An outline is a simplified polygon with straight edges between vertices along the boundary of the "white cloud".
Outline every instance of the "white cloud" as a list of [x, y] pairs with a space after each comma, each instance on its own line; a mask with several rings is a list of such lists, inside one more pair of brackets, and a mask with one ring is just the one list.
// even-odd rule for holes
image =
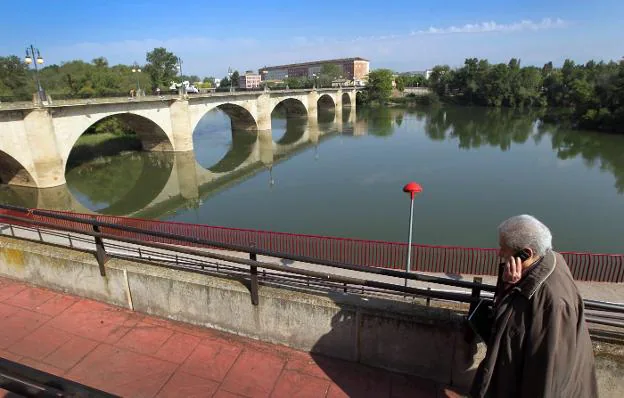
[[431, 27], [426, 30], [413, 31], [411, 35], [424, 34], [442, 34], [465, 33], [478, 33], [501, 32], [535, 31], [566, 27], [569, 23], [559, 18], [553, 19], [549, 18], [545, 18], [538, 22], [534, 22], [530, 20], [524, 20], [508, 24], [500, 24], [493, 21], [474, 24], [466, 24], [459, 27], [453, 26], [445, 28], [441, 28]]

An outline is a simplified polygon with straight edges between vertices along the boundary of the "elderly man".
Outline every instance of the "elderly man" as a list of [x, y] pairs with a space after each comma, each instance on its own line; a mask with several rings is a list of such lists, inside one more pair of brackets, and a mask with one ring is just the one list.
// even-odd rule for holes
[[503, 272], [499, 274], [493, 309], [494, 319], [486, 355], [477, 371], [471, 391], [471, 397], [544, 397], [589, 398], [598, 396], [592, 345], [585, 319], [583, 302], [566, 262], [560, 254], [552, 250], [552, 238], [550, 230], [536, 218], [528, 215], [519, 215], [506, 220], [498, 228], [501, 257], [506, 261]]

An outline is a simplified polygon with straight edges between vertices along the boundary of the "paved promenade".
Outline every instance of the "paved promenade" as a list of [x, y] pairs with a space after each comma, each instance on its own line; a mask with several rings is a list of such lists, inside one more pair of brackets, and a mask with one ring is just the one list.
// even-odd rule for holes
[[[229, 334], [143, 315], [113, 306], [19, 283], [5, 278], [0, 279], [0, 356], [114, 394], [127, 397], [382, 397], [457, 397], [452, 390], [428, 380], [419, 379], [265, 343]], [[4, 394], [0, 389], [0, 397], [16, 395]]]

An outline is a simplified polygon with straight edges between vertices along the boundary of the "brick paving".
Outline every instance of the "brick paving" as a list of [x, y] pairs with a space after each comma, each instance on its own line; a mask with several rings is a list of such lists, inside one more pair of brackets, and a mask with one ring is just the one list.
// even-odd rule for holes
[[[452, 397], [459, 396], [449, 389], [427, 380], [407, 376], [266, 343], [208, 329], [148, 316], [113, 306], [0, 278], [0, 356], [110, 393], [126, 397], [325, 397], [329, 398], [346, 397]], [[0, 397], [15, 396], [0, 390]]]

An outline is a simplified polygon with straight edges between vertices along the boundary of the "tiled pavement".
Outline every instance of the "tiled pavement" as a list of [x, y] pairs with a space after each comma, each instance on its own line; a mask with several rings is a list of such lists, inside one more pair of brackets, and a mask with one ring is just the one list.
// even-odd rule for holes
[[[0, 356], [66, 378], [115, 394], [127, 397], [349, 397], [433, 397], [456, 396], [452, 391], [429, 381], [316, 355], [212, 330], [143, 315], [106, 304], [59, 293], [0, 278]], [[0, 390], [0, 397], [9, 396]]]

